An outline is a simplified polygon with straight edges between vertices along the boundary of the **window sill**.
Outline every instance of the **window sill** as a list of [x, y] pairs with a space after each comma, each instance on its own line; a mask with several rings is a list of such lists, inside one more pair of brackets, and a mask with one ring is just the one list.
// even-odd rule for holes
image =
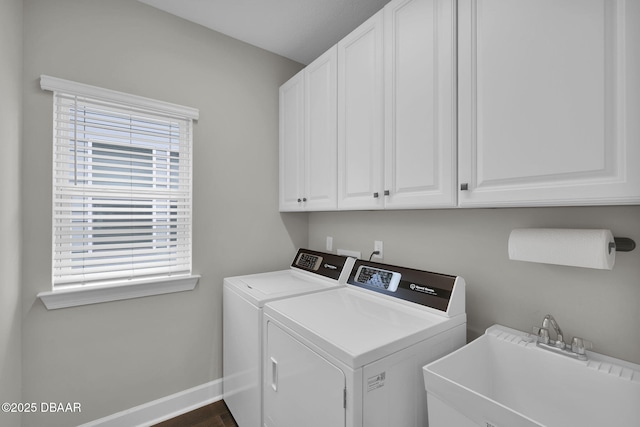
[[135, 280], [109, 285], [91, 286], [74, 288], [55, 291], [42, 292], [37, 295], [42, 301], [48, 310], [120, 300], [193, 290], [199, 279], [200, 275], [185, 275], [171, 277]]

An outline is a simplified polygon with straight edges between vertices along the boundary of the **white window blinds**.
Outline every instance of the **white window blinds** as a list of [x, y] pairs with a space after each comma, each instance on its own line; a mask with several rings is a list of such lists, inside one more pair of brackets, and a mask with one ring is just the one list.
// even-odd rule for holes
[[49, 81], [73, 85], [69, 91], [52, 84], [54, 93], [53, 190], [53, 290], [63, 285], [90, 284], [134, 278], [191, 274], [192, 136], [193, 110], [185, 109], [186, 114], [177, 114], [178, 106], [42, 76], [41, 84], [44, 88]]

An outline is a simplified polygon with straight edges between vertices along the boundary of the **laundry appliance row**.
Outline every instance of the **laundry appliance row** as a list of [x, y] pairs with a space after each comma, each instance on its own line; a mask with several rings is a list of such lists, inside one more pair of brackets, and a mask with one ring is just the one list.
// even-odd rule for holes
[[346, 257], [300, 248], [288, 270], [228, 278], [224, 280], [223, 301], [223, 333], [224, 399], [239, 427], [388, 427], [395, 426], [418, 427], [427, 425], [426, 394], [422, 380], [422, 367], [464, 345], [466, 340], [465, 281], [460, 277]]

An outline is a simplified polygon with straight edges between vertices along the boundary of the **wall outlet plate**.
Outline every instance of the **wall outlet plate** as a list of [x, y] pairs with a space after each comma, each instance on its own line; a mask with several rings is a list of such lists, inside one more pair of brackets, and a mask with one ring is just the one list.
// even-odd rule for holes
[[326, 249], [329, 253], [330, 252], [333, 250], [333, 237], [329, 236], [327, 236], [326, 239]]
[[371, 257], [374, 259], [383, 259], [384, 255], [383, 250], [383, 242], [381, 241], [374, 241], [374, 253], [375, 251], [380, 252], [377, 254], [375, 254]]

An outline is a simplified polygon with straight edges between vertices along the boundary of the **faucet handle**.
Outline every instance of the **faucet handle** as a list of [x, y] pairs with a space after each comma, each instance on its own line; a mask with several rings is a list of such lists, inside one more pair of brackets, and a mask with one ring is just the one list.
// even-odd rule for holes
[[558, 348], [563, 349], [566, 347], [566, 343], [564, 342], [563, 335], [560, 333], [558, 333], [557, 336], [554, 346]]
[[547, 328], [541, 327], [543, 328], [533, 327], [533, 333], [537, 335], [538, 337], [538, 341], [544, 343], [544, 344], [548, 344], [550, 339], [549, 336], [549, 332]]
[[579, 337], [574, 337], [572, 340], [571, 349], [574, 353], [582, 355], [585, 355], [586, 349], [592, 350], [593, 346], [592, 342], [583, 339]]

